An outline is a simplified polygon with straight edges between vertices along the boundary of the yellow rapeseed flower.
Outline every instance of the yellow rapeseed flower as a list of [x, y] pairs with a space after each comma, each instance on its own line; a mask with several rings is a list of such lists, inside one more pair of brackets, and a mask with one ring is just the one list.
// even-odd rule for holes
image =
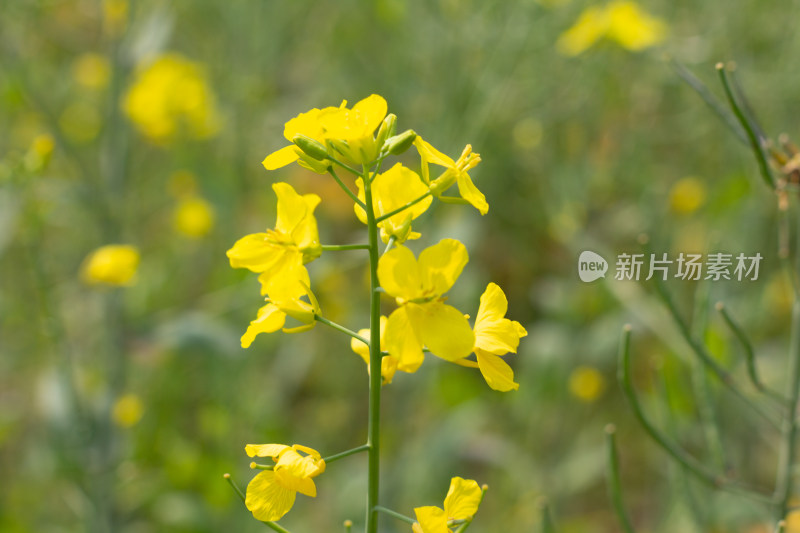
[[90, 253], [84, 261], [82, 267], [82, 278], [87, 283], [93, 285], [128, 286], [133, 284], [140, 258], [139, 250], [135, 247], [128, 245], [107, 245], [99, 248]]
[[[392, 355], [384, 355], [381, 360], [381, 369], [382, 381], [384, 385], [391, 383], [398, 368], [398, 359]], [[369, 347], [360, 340], [355, 338], [351, 338], [351, 349], [363, 359], [367, 366], [368, 373], [370, 369], [370, 358]], [[384, 339], [387, 317], [381, 315], [380, 320], [380, 335], [381, 349], [383, 352], [385, 346]], [[356, 333], [370, 341], [370, 329], [364, 328]]]
[[216, 134], [220, 126], [220, 119], [214, 95], [210, 87], [205, 73], [201, 65], [175, 53], [168, 53], [139, 68], [133, 83], [123, 99], [123, 110], [141, 133], [154, 142], [161, 144], [167, 144], [180, 133], [184, 132], [192, 137], [201, 139], [210, 137]]
[[461, 521], [471, 519], [477, 512], [483, 496], [483, 490], [475, 480], [466, 480], [460, 477], [453, 477], [444, 504], [444, 509], [434, 506], [418, 507], [414, 509], [417, 520], [412, 527], [414, 533], [450, 533], [449, 521]]
[[283, 517], [292, 507], [298, 492], [310, 497], [316, 497], [316, 488], [313, 478], [324, 472], [326, 465], [320, 454], [314, 449], [296, 444], [292, 446], [277, 444], [266, 444], [258, 445], [248, 444], [245, 449], [248, 457], [271, 457], [275, 464], [272, 470], [264, 470], [254, 477], [247, 486], [245, 504], [256, 519], [263, 521], [276, 521]]
[[176, 205], [173, 216], [173, 224], [177, 232], [186, 237], [192, 239], [198, 239], [208, 234], [214, 225], [215, 213], [212, 205], [207, 201], [201, 197], [192, 195], [181, 198]]
[[379, 260], [378, 275], [381, 286], [387, 293], [395, 298], [399, 306], [388, 318], [384, 338], [387, 351], [398, 360], [398, 369], [407, 372], [414, 372], [424, 361], [423, 347], [427, 347], [433, 354], [452, 362], [466, 357], [471, 354], [475, 341], [475, 336], [464, 314], [455, 308], [444, 303], [444, 295], [453, 285], [468, 261], [467, 251], [463, 244], [453, 239], [444, 239], [437, 244], [422, 250], [418, 261], [407, 247], [399, 246], [384, 254]]
[[262, 294], [269, 294], [274, 290], [298, 280], [310, 286], [309, 274], [303, 265], [320, 256], [321, 251], [316, 220], [313, 213], [320, 200], [319, 196], [313, 194], [299, 195], [290, 184], [279, 182], [272, 185], [277, 197], [277, 221], [274, 229], [269, 229], [264, 233], [251, 234], [239, 239], [227, 253], [232, 268], [246, 268], [261, 275], [259, 279], [262, 285]]
[[[422, 181], [419, 175], [398, 162], [389, 170], [375, 177], [372, 183], [372, 191], [373, 207], [376, 218], [391, 213], [427, 193], [428, 188]], [[392, 236], [398, 245], [409, 239], [417, 239], [421, 234], [411, 231], [411, 222], [425, 212], [434, 200], [429, 196], [421, 201], [379, 223], [383, 242], [388, 242]], [[355, 213], [362, 223], [367, 224], [367, 216], [364, 209], [355, 203]], [[359, 200], [365, 201], [364, 187], [362, 178], [356, 178]]]
[[557, 41], [557, 49], [565, 55], [574, 56], [583, 52], [603, 38], [608, 38], [630, 51], [639, 51], [656, 45], [662, 42], [666, 36], [667, 30], [666, 24], [658, 18], [653, 17], [640, 8], [637, 3], [627, 0], [615, 0], [603, 7], [592, 6], [583, 11], [574, 25], [564, 32]]
[[125, 394], [116, 400], [112, 408], [112, 418], [115, 424], [123, 428], [129, 428], [137, 424], [141, 419], [143, 415], [144, 409], [142, 402], [139, 396], [135, 394]]
[[700, 179], [693, 177], [685, 177], [676, 182], [671, 189], [669, 194], [670, 206], [673, 211], [680, 214], [690, 214], [694, 212], [704, 204], [706, 197], [706, 188]]
[[[251, 321], [245, 333], [241, 338], [241, 346], [246, 349], [251, 345], [257, 335], [261, 333], [271, 333], [280, 329], [287, 333], [296, 333], [309, 330], [315, 325], [315, 316], [320, 314], [319, 304], [310, 289], [304, 282], [296, 280], [286, 280], [282, 283], [273, 287], [266, 298], [267, 304], [259, 309], [255, 320]], [[293, 328], [284, 328], [287, 316], [294, 318], [304, 325]], [[301, 299], [305, 297], [308, 301]]]
[[[439, 198], [452, 184], [456, 183], [461, 197], [475, 207], [483, 215], [487, 213], [489, 208], [484, 195], [479, 191], [470, 178], [468, 171], [476, 166], [481, 160], [480, 155], [473, 152], [471, 145], [467, 145], [462, 152], [461, 156], [456, 161], [439, 151], [430, 144], [417, 135], [414, 142], [422, 160], [421, 167], [423, 181], [429, 185], [431, 192]], [[445, 171], [437, 179], [431, 180], [429, 166], [431, 164], [445, 167]]]

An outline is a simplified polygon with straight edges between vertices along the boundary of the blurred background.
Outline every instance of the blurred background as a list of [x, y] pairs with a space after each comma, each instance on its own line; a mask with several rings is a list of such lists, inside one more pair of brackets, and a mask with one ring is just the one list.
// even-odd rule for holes
[[[697, 456], [769, 492], [775, 476], [777, 432], [697, 368], [649, 284], [613, 280], [614, 256], [642, 251], [637, 236], [647, 234], [656, 253], [762, 253], [759, 280], [705, 283], [671, 280], [668, 285], [683, 315], [750, 395], [740, 348], [712, 308], [721, 299], [752, 338], [765, 381], [781, 389], [788, 343], [789, 289], [778, 264], [775, 197], [759, 179], [749, 152], [674, 71], [665, 57], [681, 61], [721, 96], [713, 64], [730, 59], [767, 133], [797, 135], [800, 2], [649, 0], [615, 18], [590, 0], [291, 1], [12, 0], [0, 3], [0, 530], [10, 532], [161, 532], [263, 531], [221, 476], [227, 471], [243, 489], [251, 477], [245, 443], [302, 443], [329, 455], [365, 442], [368, 374], [347, 340], [321, 327], [302, 335], [264, 334], [246, 351], [238, 341], [261, 303], [255, 274], [231, 269], [224, 252], [240, 237], [275, 225], [273, 182], [285, 181], [324, 198], [317, 212], [323, 243], [359, 243], [364, 232], [348, 200], [331, 179], [291, 166], [269, 174], [260, 164], [265, 155], [285, 145], [282, 124], [302, 111], [381, 94], [399, 121], [454, 158], [468, 142], [484, 159], [471, 175], [491, 206], [484, 218], [470, 207], [440, 205], [415, 226], [424, 234], [415, 251], [446, 236], [463, 240], [471, 259], [449, 298], [473, 317], [486, 283], [496, 281], [509, 297], [509, 313], [530, 332], [511, 362], [521, 389], [506, 394], [490, 390], [477, 372], [433, 360], [384, 389], [383, 504], [410, 516], [417, 505], [440, 505], [454, 474], [489, 484], [490, 489], [471, 529], [475, 531], [538, 531], [542, 498], [547, 498], [559, 532], [598, 533], [619, 531], [605, 491], [604, 425], [617, 424], [625, 501], [639, 532], [771, 532], [768, 509], [696, 484], [647, 438], [616, 384], [616, 352], [622, 324], [632, 322], [636, 386], [650, 415]], [[317, 480], [318, 498], [301, 497], [282, 523], [292, 531], [338, 531], [343, 520], [362, 521], [367, 459], [358, 455], [339, 461]], [[324, 314], [354, 330], [367, 326], [366, 274], [359, 252], [327, 253], [309, 268]], [[134, 278], [108, 279], [90, 269], [92, 251], [110, 244], [131, 245], [140, 257]], [[613, 264], [606, 280], [583, 284], [576, 275], [578, 253], [594, 249]], [[698, 399], [707, 395], [720, 430], [711, 429]], [[410, 531], [408, 525], [383, 516], [382, 532]]]

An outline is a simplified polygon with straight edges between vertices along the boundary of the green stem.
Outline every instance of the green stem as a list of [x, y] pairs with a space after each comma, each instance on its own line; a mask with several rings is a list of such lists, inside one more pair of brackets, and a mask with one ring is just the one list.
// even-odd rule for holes
[[549, 503], [546, 498], [542, 498], [538, 504], [540, 515], [540, 533], [554, 533], [556, 531], [551, 512]]
[[383, 513], [393, 517], [397, 519], [413, 525], [416, 521], [413, 519], [404, 515], [382, 506], [376, 506], [375, 511]]
[[696, 340], [692, 335], [687, 324], [682, 318], [674, 302], [659, 278], [655, 277], [655, 285], [660, 296], [678, 327], [682, 336], [693, 352], [702, 362], [720, 381], [727, 388], [743, 402], [760, 415], [775, 428], [779, 429], [780, 425], [770, 412], [765, 411], [761, 406], [755, 403], [742, 392], [736, 384], [732, 376], [709, 354], [704, 345]]
[[365, 168], [363, 177], [368, 231], [370, 272], [370, 340], [370, 368], [375, 370], [369, 374], [369, 413], [367, 445], [369, 446], [368, 471], [368, 489], [366, 515], [366, 533], [378, 533], [378, 515], [376, 511], [379, 501], [380, 459], [380, 399], [382, 380], [382, 376], [380, 371], [382, 358], [380, 340], [380, 298], [378, 274], [379, 251], [378, 244], [378, 227], [373, 207], [371, 183], [368, 179], [368, 173]]
[[700, 480], [716, 488], [740, 495], [762, 503], [773, 504], [773, 499], [745, 486], [738, 482], [727, 478], [710, 470], [699, 461], [687, 453], [657, 428], [647, 417], [637, 397], [632, 381], [630, 370], [630, 340], [631, 328], [629, 324], [624, 327], [620, 348], [618, 366], [618, 379], [638, 421], [652, 439], [674, 459]]
[[321, 249], [324, 251], [334, 251], [357, 250], [369, 250], [369, 244], [347, 244], [345, 245], [321, 245]]
[[605, 429], [608, 456], [607, 457], [607, 480], [609, 492], [613, 507], [624, 533], [635, 533], [629, 517], [625, 509], [622, 496], [622, 488], [619, 471], [619, 461], [615, 438], [616, 427], [612, 424], [608, 424]]
[[722, 63], [718, 63], [716, 67], [720, 77], [728, 102], [731, 107], [734, 114], [745, 131], [750, 146], [756, 158], [762, 178], [768, 186], [775, 189], [775, 182], [765, 156], [763, 148], [756, 135], [754, 129], [741, 109], [732, 91], [729, 81], [726, 69]]
[[379, 223], [397, 214], [402, 212], [411, 207], [422, 201], [428, 197], [432, 194], [429, 190], [426, 193], [415, 199], [398, 208], [387, 213], [377, 217], [376, 222]]
[[776, 401], [783, 407], [788, 406], [788, 401], [780, 394], [766, 387], [759, 376], [756, 364], [754, 349], [746, 334], [739, 324], [732, 317], [722, 302], [719, 302], [715, 305], [717, 310], [723, 318], [726, 324], [735, 336], [741, 345], [744, 352], [748, 374], [751, 382], [756, 389]]
[[323, 458], [326, 464], [331, 463], [354, 454], [369, 450], [369, 446], [365, 444], [361, 446]]
[[385, 248], [383, 254], [387, 253], [393, 246], [395, 244], [395, 240], [396, 240], [395, 236], [391, 236]]
[[314, 318], [315, 320], [328, 326], [336, 330], [346, 334], [360, 341], [369, 347], [370, 343], [369, 340], [355, 332], [347, 328], [325, 318], [319, 315], [314, 314]]
[[789, 504], [792, 493], [793, 485], [792, 481], [796, 458], [798, 402], [800, 398], [800, 302], [795, 302], [792, 315], [791, 338], [789, 360], [789, 381], [788, 385], [789, 411], [783, 422], [781, 445], [777, 474], [775, 498], [779, 502], [777, 520], [785, 519], [789, 509]]
[[450, 204], [463, 205], [467, 205], [470, 203], [465, 199], [460, 197], [442, 196], [437, 197], [441, 202]]
[[[223, 474], [223, 476], [241, 500], [243, 504], [246, 502], [246, 497], [244, 493], [232, 479], [229, 473]], [[291, 533], [290, 531], [277, 524], [273, 522], [267, 521], [263, 521], [261, 522], [271, 529], [278, 532], [283, 533]]]
[[[346, 170], [350, 172], [356, 176], [361, 176], [361, 173], [355, 169], [344, 163], [343, 163], [335, 158], [330, 158], [331, 161]], [[332, 168], [328, 169], [332, 174], [333, 172]], [[337, 182], [339, 180], [337, 176]], [[341, 181], [339, 185], [342, 185]]]
[[[343, 182], [338, 176], [331, 166], [328, 168], [329, 172], [344, 192], [358, 205], [363, 208], [366, 207], [365, 203], [358, 198]], [[346, 166], [344, 167], [352, 171], [353, 170]]]

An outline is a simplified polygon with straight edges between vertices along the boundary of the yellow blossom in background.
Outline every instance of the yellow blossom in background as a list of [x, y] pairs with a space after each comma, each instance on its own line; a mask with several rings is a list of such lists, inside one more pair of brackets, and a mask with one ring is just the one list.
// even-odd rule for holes
[[[372, 183], [372, 191], [373, 207], [377, 218], [392, 212], [417, 199], [428, 192], [428, 188], [422, 181], [419, 175], [398, 162], [389, 170], [375, 177]], [[400, 244], [409, 239], [417, 239], [421, 234], [411, 231], [411, 222], [425, 212], [429, 207], [433, 200], [430, 195], [407, 209], [390, 217], [379, 223], [381, 240], [386, 243], [391, 237], [395, 237], [395, 242]], [[355, 213], [362, 223], [367, 224], [367, 216], [364, 209], [355, 203]], [[364, 203], [365, 199], [364, 185], [362, 178], [356, 178], [359, 199]]]
[[[422, 161], [421, 166], [422, 180], [429, 185], [431, 192], [439, 198], [452, 184], [456, 183], [461, 197], [476, 208], [483, 215], [487, 214], [489, 207], [484, 195], [476, 188], [469, 175], [468, 171], [476, 166], [481, 160], [480, 155], [473, 152], [471, 145], [467, 145], [457, 161], [439, 151], [430, 144], [418, 136], [414, 139], [414, 144], [418, 151]], [[438, 178], [431, 180], [429, 164], [446, 167], [444, 171]]]
[[129, 5], [128, 0], [103, 0], [103, 15], [105, 30], [111, 35], [119, 35], [126, 28], [129, 11]]
[[216, 99], [210, 87], [205, 73], [200, 64], [191, 61], [176, 53], [168, 53], [138, 68], [134, 81], [123, 99], [123, 107], [124, 111], [140, 132], [154, 142], [164, 145], [180, 134], [185, 133], [194, 138], [203, 139], [215, 135], [220, 127], [220, 117], [216, 105]]
[[169, 177], [168, 182], [168, 190], [170, 194], [176, 198], [194, 196], [198, 194], [197, 189], [196, 177], [192, 172], [183, 169], [174, 171]]
[[204, 199], [198, 196], [189, 196], [179, 200], [175, 208], [173, 216], [173, 224], [177, 232], [186, 237], [192, 239], [198, 239], [208, 234], [213, 226], [215, 218], [215, 213], [211, 204]]
[[25, 165], [27, 170], [34, 173], [42, 171], [48, 164], [55, 148], [55, 142], [52, 136], [48, 134], [39, 134], [33, 140], [28, 150], [25, 155]]
[[605, 389], [606, 384], [603, 376], [596, 368], [588, 366], [579, 366], [572, 371], [569, 377], [569, 390], [572, 395], [584, 402], [590, 403], [596, 400], [601, 396]]
[[382, 288], [395, 299], [399, 306], [389, 317], [386, 325], [385, 342], [387, 351], [398, 359], [398, 369], [407, 372], [415, 372], [424, 360], [423, 347], [427, 347], [433, 354], [452, 362], [471, 355], [475, 341], [475, 336], [464, 314], [455, 308], [444, 303], [444, 295], [453, 285], [468, 261], [467, 251], [462, 243], [453, 239], [444, 239], [437, 244], [422, 250], [418, 261], [407, 247], [401, 246], [391, 249], [379, 259], [378, 276]]
[[505, 318], [508, 306], [507, 299], [501, 288], [493, 283], [489, 283], [481, 298], [474, 328], [475, 340], [474, 350], [479, 368], [487, 383], [492, 389], [505, 392], [519, 389], [519, 384], [514, 382], [513, 371], [509, 366], [500, 356], [509, 353], [515, 353], [521, 337], [527, 336], [527, 332], [520, 323]]
[[140, 254], [136, 247], [129, 245], [106, 245], [95, 250], [87, 256], [82, 265], [82, 277], [85, 282], [91, 285], [128, 286], [133, 284], [140, 259]]
[[705, 203], [706, 195], [706, 189], [702, 181], [694, 177], [685, 177], [676, 182], [671, 189], [669, 195], [669, 201], [672, 211], [681, 214], [691, 214], [701, 207]]
[[72, 69], [73, 76], [77, 83], [88, 89], [98, 90], [106, 87], [109, 83], [111, 72], [109, 61], [105, 56], [95, 53], [87, 53], [78, 57], [74, 63]]
[[634, 2], [626, 0], [615, 0], [602, 7], [598, 6], [591, 6], [582, 12], [575, 24], [563, 33], [557, 41], [557, 49], [565, 55], [574, 56], [583, 52], [600, 40], [607, 37], [629, 51], [640, 51], [661, 43], [666, 38], [667, 26], [663, 21], [648, 14]]
[[414, 509], [417, 521], [412, 527], [414, 533], [450, 533], [448, 521], [457, 521], [470, 520], [477, 512], [483, 496], [483, 490], [475, 480], [468, 480], [458, 477], [453, 477], [445, 500], [443, 509], [435, 506], [418, 507]]
[[144, 412], [144, 408], [140, 397], [134, 394], [127, 394], [118, 398], [115, 402], [112, 408], [112, 419], [117, 426], [124, 428], [129, 428], [137, 424], [141, 419]]
[[322, 250], [320, 245], [316, 220], [313, 213], [321, 198], [315, 194], [299, 195], [290, 184], [279, 182], [272, 185], [278, 199], [276, 224], [274, 229], [269, 229], [264, 233], [251, 234], [239, 239], [227, 253], [232, 268], [246, 268], [262, 275], [258, 278], [262, 285], [262, 294], [270, 294], [273, 289], [284, 287], [297, 279], [310, 286], [309, 274], [303, 265], [320, 256]]
[[264, 470], [254, 477], [247, 486], [245, 504], [256, 519], [263, 521], [276, 521], [283, 517], [292, 507], [298, 492], [310, 497], [316, 497], [316, 488], [313, 478], [324, 472], [326, 465], [319, 452], [311, 448], [299, 445], [266, 444], [258, 445], [248, 444], [245, 449], [248, 457], [270, 457], [275, 463], [273, 470]]
[[102, 125], [102, 117], [96, 106], [90, 103], [82, 101], [77, 101], [68, 105], [62, 112], [59, 117], [58, 121], [60, 129], [69, 140], [79, 144], [84, 144], [92, 141], [99, 135]]
[[[382, 380], [384, 385], [391, 383], [398, 368], [398, 362], [397, 358], [391, 355], [384, 355], [381, 360], [381, 370]], [[370, 366], [370, 360], [369, 347], [358, 339], [351, 337], [351, 349], [363, 359], [366, 364], [369, 372]], [[387, 317], [381, 315], [380, 320], [380, 333], [381, 349], [383, 352], [384, 346], [384, 335], [387, 321]], [[358, 331], [358, 335], [370, 340], [370, 331], [367, 327]]]

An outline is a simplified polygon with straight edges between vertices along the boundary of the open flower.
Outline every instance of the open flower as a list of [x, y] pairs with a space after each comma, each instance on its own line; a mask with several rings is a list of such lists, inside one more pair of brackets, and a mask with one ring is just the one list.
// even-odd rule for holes
[[414, 509], [418, 521], [412, 527], [414, 533], [450, 533], [450, 525], [457, 525], [452, 522], [471, 520], [479, 508], [484, 492], [475, 480], [468, 480], [458, 477], [453, 477], [444, 504], [444, 509], [434, 506], [419, 507]]
[[248, 444], [245, 449], [249, 457], [270, 457], [275, 463], [273, 469], [262, 471], [251, 480], [247, 487], [245, 503], [256, 519], [263, 521], [277, 521], [291, 509], [298, 492], [307, 496], [316, 497], [316, 488], [313, 478], [325, 471], [325, 462], [317, 451], [311, 448], [299, 445], [265, 444], [260, 445]]
[[272, 186], [278, 198], [277, 207], [277, 221], [274, 229], [269, 229], [264, 233], [251, 234], [239, 239], [227, 253], [233, 268], [246, 268], [262, 275], [258, 278], [262, 285], [262, 294], [271, 294], [275, 289], [301, 281], [307, 285], [310, 284], [307, 271], [303, 265], [321, 256], [321, 251], [316, 220], [313, 213], [320, 200], [319, 196], [313, 194], [299, 195], [288, 183], [278, 182]]
[[514, 382], [513, 371], [509, 366], [500, 356], [509, 353], [515, 353], [521, 337], [526, 336], [527, 332], [522, 325], [518, 322], [505, 318], [508, 305], [506, 297], [501, 288], [494, 283], [489, 283], [481, 298], [474, 328], [475, 340], [474, 350], [479, 368], [487, 383], [492, 389], [503, 391], [515, 390], [519, 389], [519, 384]]
[[[325, 132], [319, 120], [321, 114], [336, 110], [336, 107], [327, 107], [322, 110], [315, 108], [292, 119], [285, 124], [284, 136], [291, 144], [268, 155], [261, 164], [268, 170], [276, 170], [297, 161], [302, 166], [316, 172], [323, 174], [327, 172], [327, 165], [306, 155], [299, 147], [292, 143], [295, 135], [304, 135], [323, 144], [326, 138]], [[342, 105], [347, 104], [343, 101]]]
[[[454, 161], [453, 159], [439, 151], [430, 144], [417, 135], [414, 142], [422, 161], [421, 171], [424, 182], [428, 184], [432, 193], [438, 197], [456, 182], [461, 197], [476, 208], [483, 215], [487, 213], [489, 208], [484, 195], [479, 191], [470, 178], [467, 172], [481, 162], [480, 154], [472, 152], [471, 144], [466, 146], [458, 160]], [[429, 164], [432, 164], [445, 167], [445, 171], [436, 179], [431, 180], [430, 175]]]
[[[422, 181], [419, 174], [398, 163], [389, 170], [376, 176], [371, 185], [373, 205], [376, 218], [393, 212], [425, 195], [429, 189]], [[388, 242], [393, 236], [397, 245], [407, 240], [419, 238], [420, 234], [411, 231], [411, 222], [425, 212], [431, 204], [433, 200], [430, 195], [408, 208], [395, 214], [380, 222], [381, 238], [384, 242]], [[362, 223], [367, 224], [367, 216], [365, 210], [356, 203], [354, 212]], [[363, 180], [359, 177], [356, 181], [359, 199], [363, 202], [365, 198]]]
[[[243, 348], [248, 348], [258, 334], [275, 332], [280, 329], [287, 333], [297, 333], [309, 330], [315, 326], [315, 316], [320, 314], [319, 304], [314, 295], [306, 284], [300, 281], [295, 281], [282, 286], [277, 285], [270, 291], [266, 300], [268, 303], [259, 309], [255, 320], [251, 321], [245, 333], [241, 338], [241, 344]], [[287, 316], [299, 321], [303, 325], [293, 328], [284, 328]], [[307, 297], [308, 301], [301, 299]]]
[[390, 295], [394, 297], [399, 306], [388, 318], [384, 340], [387, 351], [398, 360], [398, 369], [407, 372], [414, 372], [424, 361], [423, 346], [427, 347], [432, 353], [448, 361], [453, 361], [465, 358], [472, 352], [475, 337], [465, 316], [455, 308], [444, 303], [444, 295], [453, 285], [468, 261], [467, 251], [463, 244], [453, 239], [444, 239], [437, 244], [422, 250], [418, 261], [407, 247], [399, 246], [384, 254], [379, 261], [378, 274], [381, 286]]
[[[384, 355], [381, 360], [381, 369], [382, 381], [384, 385], [391, 383], [398, 366], [398, 359], [392, 355]], [[362, 358], [367, 365], [369, 371], [370, 360], [369, 347], [360, 340], [355, 338], [351, 338], [351, 349]], [[386, 316], [380, 316], [380, 334], [381, 350], [384, 350], [384, 336], [387, 320]], [[359, 335], [370, 341], [370, 330], [367, 328], [357, 331]]]

